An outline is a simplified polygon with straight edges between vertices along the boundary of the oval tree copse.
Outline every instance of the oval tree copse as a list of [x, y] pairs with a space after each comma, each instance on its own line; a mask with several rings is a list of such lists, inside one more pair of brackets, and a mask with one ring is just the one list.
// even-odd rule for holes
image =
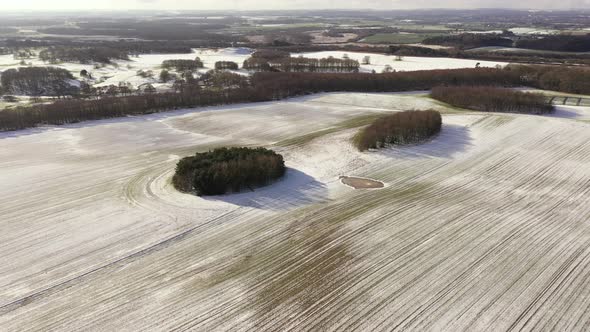
[[219, 195], [247, 190], [266, 185], [284, 176], [286, 170], [282, 156], [271, 150], [263, 148], [220, 148], [204, 153], [197, 153], [193, 156], [187, 157], [180, 160], [177, 165], [175, 174], [173, 178], [173, 183], [176, 189], [182, 192], [193, 192], [200, 196]]
[[398, 112], [378, 119], [371, 124], [360, 131], [354, 138], [354, 143], [360, 151], [365, 151], [371, 149], [381, 148], [389, 144], [395, 144], [399, 145], [416, 143], [427, 139], [440, 132], [442, 125], [442, 118], [439, 112], [431, 110], [425, 111], [410, 111]]

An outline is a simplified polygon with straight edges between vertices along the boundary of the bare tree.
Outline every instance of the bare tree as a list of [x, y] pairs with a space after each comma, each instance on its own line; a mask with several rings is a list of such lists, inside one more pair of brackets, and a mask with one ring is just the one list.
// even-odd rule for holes
[[165, 83], [171, 80], [172, 76], [167, 70], [162, 70], [160, 73], [159, 77], [161, 82]]

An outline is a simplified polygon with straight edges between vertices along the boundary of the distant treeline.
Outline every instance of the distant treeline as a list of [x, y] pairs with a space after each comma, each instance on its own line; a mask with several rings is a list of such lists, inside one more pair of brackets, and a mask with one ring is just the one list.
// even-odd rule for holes
[[479, 34], [465, 33], [467, 34], [453, 35], [435, 36], [427, 38], [423, 41], [423, 44], [432, 45], [452, 46], [460, 49], [493, 46], [511, 47], [513, 43], [512, 39], [504, 38], [495, 34]]
[[249, 148], [222, 148], [203, 153], [198, 153], [194, 156], [183, 158], [178, 162], [173, 180], [173, 184], [177, 190], [184, 192], [195, 192], [198, 196], [211, 195], [220, 195], [228, 193], [235, 193], [245, 190], [251, 190], [256, 187], [264, 186], [283, 176], [286, 172], [283, 157], [271, 150], [260, 148], [253, 149]]
[[65, 69], [52, 67], [21, 67], [17, 69], [9, 69], [3, 72], [0, 77], [0, 90], [7, 94], [11, 94], [37, 96], [63, 96], [75, 94], [79, 90], [68, 81], [74, 79], [71, 73]]
[[516, 42], [516, 47], [523, 48], [539, 50], [557, 51], [568, 52], [590, 52], [590, 34], [581, 36], [565, 35], [552, 35], [541, 38], [529, 39], [522, 39]]
[[197, 57], [195, 60], [185, 59], [178, 59], [166, 60], [162, 62], [162, 67], [166, 69], [173, 69], [180, 72], [190, 71], [194, 71], [200, 68], [204, 68], [204, 65], [200, 58]]
[[185, 22], [181, 22], [177, 23], [172, 20], [167, 21], [157, 20], [159, 21], [111, 22], [107, 22], [79, 23], [79, 27], [53, 27], [38, 30], [41, 33], [59, 35], [101, 35], [114, 36], [126, 38], [139, 38], [149, 40], [190, 40], [207, 41], [212, 45], [224, 42], [235, 42], [241, 40], [240, 37], [233, 36], [229, 34], [214, 33], [228, 26], [221, 24], [196, 24]]
[[91, 48], [108, 48], [117, 50], [132, 55], [158, 53], [192, 53], [192, 49], [203, 46], [206, 44], [190, 41], [149, 41], [127, 40], [110, 41], [102, 40], [97, 41], [91, 40], [83, 40], [61, 39], [42, 38], [33, 40], [20, 40], [14, 39], [0, 40], [0, 46], [12, 52], [22, 49], [48, 47]]
[[515, 113], [534, 114], [545, 114], [553, 111], [553, 107], [544, 95], [537, 93], [530, 93], [509, 89], [493, 87], [455, 86], [451, 87], [437, 87], [432, 90], [431, 97], [449, 104], [453, 106], [480, 111], [487, 112]]
[[128, 51], [124, 50], [107, 47], [68, 47], [59, 46], [55, 47], [50, 47], [41, 51], [38, 56], [42, 61], [51, 63], [68, 62], [75, 62], [85, 64], [93, 62], [105, 63], [109, 63], [113, 60], [129, 60]]
[[432, 110], [426, 111], [411, 111], [399, 112], [377, 119], [371, 124], [360, 131], [354, 138], [354, 144], [361, 152], [370, 149], [382, 148], [389, 144], [394, 144], [399, 145], [416, 143], [432, 137], [440, 132], [442, 125], [442, 118], [440, 113]]

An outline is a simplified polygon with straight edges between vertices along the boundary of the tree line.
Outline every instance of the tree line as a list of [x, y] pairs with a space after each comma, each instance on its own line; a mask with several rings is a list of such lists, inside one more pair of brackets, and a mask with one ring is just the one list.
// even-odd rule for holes
[[211, 151], [184, 158], [178, 162], [173, 179], [173, 184], [176, 189], [182, 192], [195, 192], [198, 196], [213, 195], [220, 195], [230, 192], [236, 193], [247, 189], [251, 190], [256, 187], [264, 186], [283, 176], [286, 172], [283, 157], [271, 150], [263, 148], [221, 148]]
[[248, 102], [257, 102], [266, 100], [255, 90], [250, 87], [240, 89], [224, 90], [202, 89], [185, 89], [180, 92], [148, 93], [140, 95], [114, 96], [107, 95], [99, 99], [65, 99], [46, 104], [39, 104], [0, 111], [0, 130], [16, 130], [34, 127], [41, 124], [60, 125], [89, 120], [95, 120], [133, 115], [140, 115], [182, 108], [221, 105]]
[[440, 132], [442, 125], [442, 117], [439, 112], [431, 110], [425, 111], [411, 111], [399, 112], [377, 119], [371, 124], [360, 131], [354, 138], [354, 145], [361, 151], [365, 151], [369, 149], [375, 149], [384, 147], [389, 144], [399, 145], [416, 143], [432, 137]]
[[534, 114], [544, 114], [552, 112], [554, 108], [543, 94], [535, 93], [530, 93], [509, 89], [494, 87], [460, 86], [437, 87], [432, 90], [431, 97], [449, 104], [453, 106], [480, 111], [487, 112], [517, 113]]
[[172, 40], [187, 41], [197, 41], [206, 42], [213, 46], [227, 46], [228, 43], [241, 41], [242, 37], [226, 34], [222, 34], [216, 33], [216, 30], [223, 29], [226, 25], [214, 24], [193, 24], [186, 22], [166, 22], [159, 20], [157, 21], [119, 22], [107, 22], [101, 23], [97, 22], [83, 23], [79, 23], [77, 27], [50, 27], [38, 30], [40, 33], [60, 35], [83, 35], [87, 36], [104, 35], [126, 38], [137, 38], [147, 40], [161, 40], [168, 41]]
[[22, 49], [31, 49], [52, 47], [75, 48], [106, 48], [113, 49], [133, 55], [157, 53], [192, 53], [192, 49], [205, 46], [201, 43], [189, 41], [145, 41], [123, 39], [115, 41], [105, 40], [90, 40], [68, 39], [41, 38], [36, 40], [24, 39], [26, 40], [14, 39], [0, 40], [0, 45], [12, 53]]
[[256, 89], [264, 92], [272, 101], [292, 96], [321, 92], [351, 91], [352, 92], [386, 92], [428, 90], [436, 86], [445, 85], [483, 85], [516, 86], [521, 84], [520, 74], [514, 71], [490, 68], [470, 69], [432, 70], [375, 74], [367, 73], [346, 74], [326, 73], [284, 73], [262, 72], [254, 73], [251, 80]]

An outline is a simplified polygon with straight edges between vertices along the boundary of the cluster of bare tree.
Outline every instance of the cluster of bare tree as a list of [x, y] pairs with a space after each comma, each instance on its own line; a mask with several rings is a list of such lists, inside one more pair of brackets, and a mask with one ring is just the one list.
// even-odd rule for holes
[[243, 68], [246, 69], [256, 71], [272, 71], [269, 63], [271, 61], [276, 61], [290, 57], [290, 53], [288, 52], [275, 49], [260, 49], [252, 54], [250, 58], [246, 59], [243, 64]]
[[238, 64], [236, 62], [228, 61], [217, 61], [215, 64], [215, 69], [218, 70], [238, 70], [239, 68]]
[[453, 87], [437, 87], [432, 90], [431, 97], [457, 107], [487, 112], [525, 113], [528, 114], [543, 114], [553, 112], [553, 107], [544, 95], [537, 93], [528, 93], [510, 89], [493, 87], [461, 86], [455, 86]]
[[389, 144], [410, 144], [419, 142], [429, 138], [439, 133], [442, 126], [442, 118], [439, 112], [429, 110], [427, 111], [412, 111], [398, 112], [378, 119], [374, 122], [360, 131], [354, 138], [354, 142], [357, 148], [362, 151], [384, 147]]
[[39, 57], [42, 61], [50, 63], [67, 62], [89, 63], [93, 62], [106, 63], [111, 63], [112, 60], [120, 59], [121, 60], [129, 60], [128, 52], [124, 50], [106, 47], [74, 47], [59, 46], [55, 47], [50, 47], [43, 50], [39, 53]]
[[254, 57], [250, 57], [243, 62], [243, 68], [247, 70], [256, 71], [258, 72], [263, 71], [271, 71], [272, 69], [267, 59]]
[[243, 67], [246, 69], [256, 71], [269, 71], [292, 72], [344, 72], [351, 73], [358, 72], [360, 66], [358, 61], [347, 58], [341, 59], [331, 57], [318, 59], [301, 57], [279, 57], [270, 59], [254, 56], [245, 60]]
[[187, 59], [180, 59], [166, 60], [162, 63], [162, 67], [169, 70], [171, 69], [175, 70], [179, 72], [194, 71], [200, 68], [204, 68], [204, 64], [199, 57], [198, 57], [193, 60]]
[[62, 68], [50, 67], [21, 67], [17, 69], [9, 69], [3, 72], [0, 78], [1, 87], [5, 94], [12, 94], [36, 96], [63, 96], [76, 94], [79, 90], [77, 86], [70, 84], [74, 78], [70, 72]]
[[239, 192], [247, 189], [251, 190], [255, 187], [266, 185], [284, 175], [286, 170], [282, 156], [273, 151], [262, 148], [222, 148], [203, 153], [198, 153], [194, 156], [184, 158], [178, 162], [173, 180], [173, 184], [177, 190], [184, 192], [195, 192], [198, 196], [209, 195], [219, 195], [231, 192]]
[[248, 77], [246, 76], [230, 72], [219, 70], [211, 70], [204, 74], [199, 77], [199, 81], [203, 86], [212, 88], [217, 89], [225, 90], [229, 90], [248, 87], [250, 84]]
[[[149, 93], [151, 90], [146, 86], [142, 86], [143, 89], [135, 89], [131, 83], [127, 82], [121, 82], [117, 85], [113, 85], [94, 87], [90, 85], [85, 82], [81, 82], [79, 94], [74, 97], [81, 98], [97, 98], [97, 99], [108, 96], [112, 97], [121, 95], [126, 96], [137, 93]], [[152, 85], [153, 92], [155, 92], [155, 87], [154, 89]]]
[[13, 51], [13, 58], [16, 60], [22, 60], [31, 59], [36, 56], [36, 54], [34, 50], [30, 49], [18, 49]]
[[346, 58], [344, 59], [340, 59], [332, 57], [318, 59], [301, 57], [291, 57], [269, 62], [271, 67], [272, 68], [282, 72], [339, 72], [337, 73], [344, 72], [351, 73], [358, 72], [360, 66], [358, 61]]

